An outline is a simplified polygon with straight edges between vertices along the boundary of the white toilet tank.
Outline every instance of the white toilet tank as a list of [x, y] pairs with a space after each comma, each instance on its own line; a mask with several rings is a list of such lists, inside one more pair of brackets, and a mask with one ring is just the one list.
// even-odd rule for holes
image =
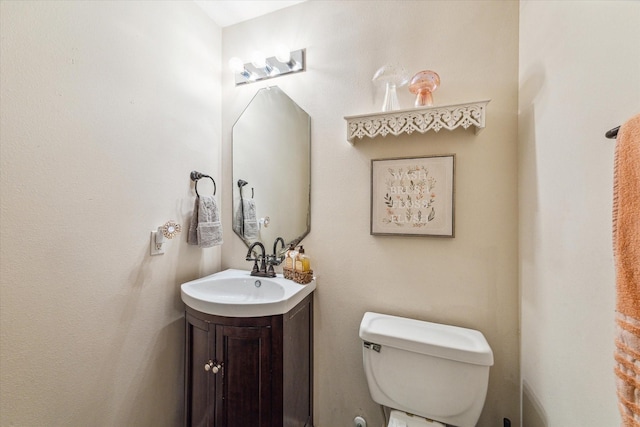
[[359, 334], [364, 343], [363, 350], [363, 362], [369, 388], [373, 400], [387, 407], [459, 427], [474, 427], [483, 408], [488, 384], [489, 367], [493, 365], [492, 349], [480, 331], [376, 313], [366, 312], [361, 322]]

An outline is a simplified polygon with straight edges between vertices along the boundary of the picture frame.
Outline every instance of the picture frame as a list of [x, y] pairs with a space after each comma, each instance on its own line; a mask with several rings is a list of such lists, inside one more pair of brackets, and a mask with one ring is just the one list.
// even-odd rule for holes
[[420, 157], [411, 157], [380, 159], [371, 159], [371, 235], [388, 235], [454, 237], [455, 153]]

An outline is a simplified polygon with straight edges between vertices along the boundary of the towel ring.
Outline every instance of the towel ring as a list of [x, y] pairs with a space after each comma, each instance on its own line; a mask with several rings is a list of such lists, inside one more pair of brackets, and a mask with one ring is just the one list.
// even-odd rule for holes
[[190, 175], [191, 179], [191, 180], [195, 182], [195, 191], [197, 196], [199, 197], [199, 194], [197, 188], [197, 184], [199, 179], [204, 178], [208, 178], [212, 180], [214, 186], [214, 190], [213, 194], [215, 197], [217, 190], [215, 181], [211, 176], [200, 173], [196, 171], [192, 171]]
[[[237, 182], [238, 188], [239, 186], [240, 197], [242, 200], [243, 196], [243, 187], [247, 185], [248, 183], [248, 182], [242, 179], [239, 179]], [[252, 186], [252, 194], [251, 198], [254, 198], [254, 189]]]

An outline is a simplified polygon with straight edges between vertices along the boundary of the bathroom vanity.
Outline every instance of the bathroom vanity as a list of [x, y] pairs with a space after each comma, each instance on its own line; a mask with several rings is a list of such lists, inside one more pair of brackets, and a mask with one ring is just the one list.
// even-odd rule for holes
[[232, 427], [292, 427], [311, 426], [313, 418], [312, 403], [313, 296], [310, 292], [305, 298], [286, 313], [255, 317], [229, 317], [203, 313], [187, 306], [186, 313], [185, 404], [185, 426]]
[[[313, 292], [316, 286], [315, 279], [304, 285], [286, 279], [280, 274], [275, 277], [251, 276], [249, 271], [229, 269], [181, 285], [181, 297], [186, 306], [185, 409], [185, 426], [228, 427], [311, 427], [313, 422], [312, 392], [313, 364]], [[298, 243], [310, 232], [311, 146], [310, 116], [280, 89], [276, 86], [260, 89], [233, 127], [233, 187], [233, 230], [249, 248], [258, 241], [256, 236], [248, 236], [243, 199], [249, 199], [265, 216], [251, 221], [263, 224], [259, 237], [262, 242], [284, 241], [283, 247]], [[255, 139], [261, 140], [260, 149], [256, 151]]]

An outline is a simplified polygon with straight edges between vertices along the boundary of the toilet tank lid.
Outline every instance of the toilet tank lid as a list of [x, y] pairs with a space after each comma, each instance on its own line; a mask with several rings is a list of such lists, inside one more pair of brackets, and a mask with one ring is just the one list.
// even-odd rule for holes
[[370, 312], [365, 313], [361, 322], [359, 334], [361, 339], [378, 344], [452, 360], [468, 363], [489, 366], [493, 365], [493, 353], [483, 334], [476, 330], [400, 317]]

